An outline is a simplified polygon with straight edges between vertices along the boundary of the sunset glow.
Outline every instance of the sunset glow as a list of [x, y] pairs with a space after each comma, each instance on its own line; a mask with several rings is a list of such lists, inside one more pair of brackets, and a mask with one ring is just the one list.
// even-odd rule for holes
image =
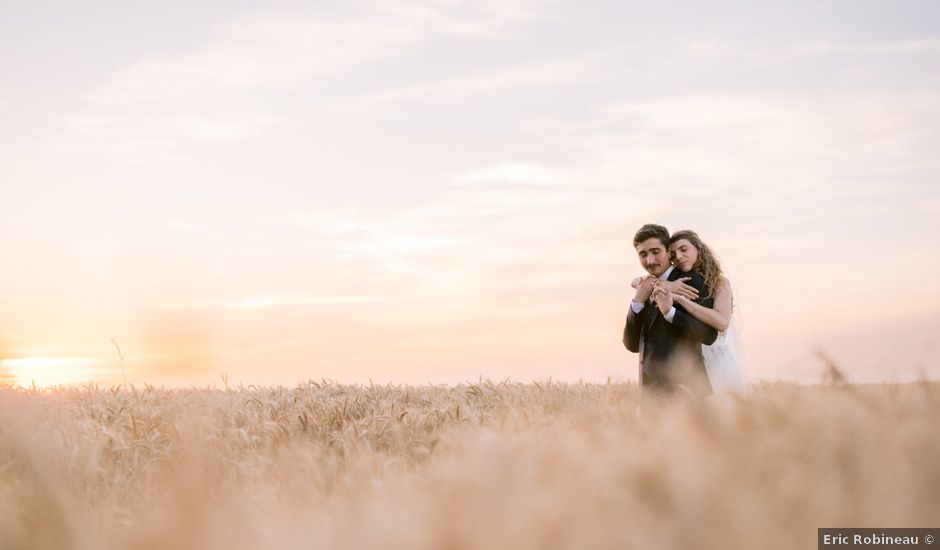
[[95, 359], [75, 357], [22, 357], [5, 359], [0, 362], [0, 373], [4, 374], [7, 381], [21, 387], [45, 387], [86, 383], [94, 382], [102, 378], [103, 373], [93, 368], [99, 363]]
[[933, 274], [940, 266], [940, 85], [934, 75], [940, 48], [935, 4], [792, 2], [782, 17], [777, 3], [761, 2], [719, 11], [692, 1], [666, 8], [649, 3], [413, 0], [333, 4], [207, 4], [197, 11], [173, 1], [148, 15], [128, 5], [45, 8], [27, 3], [10, 6], [0, 24], [0, 176], [4, 215], [0, 217], [0, 382], [43, 386], [64, 383], [210, 385], [222, 380], [290, 385], [308, 379], [450, 383], [478, 379], [632, 380], [638, 359], [620, 343], [632, 279], [643, 273], [630, 240], [644, 222], [694, 229], [718, 252], [735, 284], [750, 379], [816, 381], [824, 367], [816, 351], [825, 350], [857, 382], [940, 377], [935, 335], [940, 329], [940, 288]]

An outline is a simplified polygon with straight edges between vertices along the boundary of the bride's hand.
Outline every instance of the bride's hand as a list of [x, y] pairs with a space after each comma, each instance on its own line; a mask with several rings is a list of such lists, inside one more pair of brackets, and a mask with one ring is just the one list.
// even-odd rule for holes
[[674, 295], [683, 297], [692, 300], [696, 300], [699, 296], [699, 292], [693, 287], [685, 282], [686, 281], [691, 280], [691, 277], [683, 277], [674, 281], [670, 281], [665, 283]]

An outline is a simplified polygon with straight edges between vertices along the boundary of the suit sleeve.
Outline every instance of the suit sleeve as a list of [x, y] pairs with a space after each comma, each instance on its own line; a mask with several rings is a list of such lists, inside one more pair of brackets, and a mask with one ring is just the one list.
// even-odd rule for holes
[[[682, 334], [686, 338], [707, 345], [713, 344], [717, 338], [718, 332], [715, 328], [710, 326], [695, 318], [682, 307], [677, 306], [675, 316], [672, 323]], [[702, 278], [698, 274], [694, 274], [690, 283], [700, 292], [700, 297], [708, 294], [708, 290]], [[710, 297], [695, 299], [695, 303], [712, 309], [714, 300]]]
[[648, 304], [640, 313], [635, 313], [632, 307], [628, 306], [628, 313], [623, 335], [623, 343], [628, 350], [635, 353], [639, 353], [640, 332], [645, 316], [649, 314], [651, 308]]

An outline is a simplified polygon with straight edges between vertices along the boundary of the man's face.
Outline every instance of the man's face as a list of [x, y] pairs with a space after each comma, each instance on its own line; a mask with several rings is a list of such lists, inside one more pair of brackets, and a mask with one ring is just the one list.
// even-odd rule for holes
[[659, 239], [654, 237], [646, 240], [636, 245], [638, 256], [643, 268], [651, 275], [655, 277], [659, 277], [667, 270], [670, 265], [670, 254], [668, 250]]

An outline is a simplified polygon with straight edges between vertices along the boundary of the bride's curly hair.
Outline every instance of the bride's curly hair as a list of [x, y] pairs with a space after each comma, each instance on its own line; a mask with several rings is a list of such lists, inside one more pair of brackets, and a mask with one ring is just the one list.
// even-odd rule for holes
[[698, 272], [702, 275], [709, 290], [709, 296], [713, 296], [721, 284], [722, 272], [721, 266], [719, 260], [711, 250], [693, 230], [679, 230], [671, 236], [671, 242], [674, 243], [681, 239], [685, 239], [698, 250], [698, 257], [696, 262], [692, 269]]

